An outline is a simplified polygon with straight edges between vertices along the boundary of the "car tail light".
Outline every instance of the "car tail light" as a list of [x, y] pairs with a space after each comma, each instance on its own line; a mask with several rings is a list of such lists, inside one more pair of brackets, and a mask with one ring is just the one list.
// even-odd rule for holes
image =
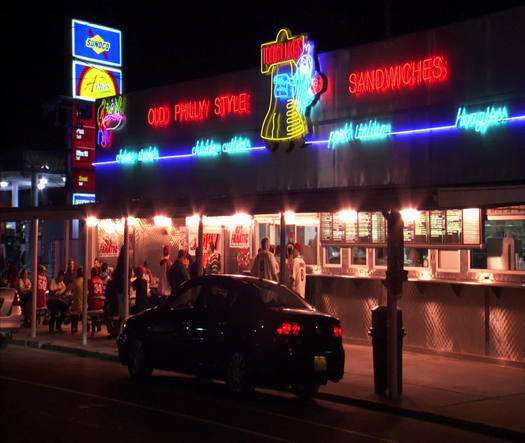
[[279, 335], [299, 335], [300, 329], [301, 331], [301, 327], [298, 323], [292, 322], [283, 322], [277, 329], [278, 336]]
[[15, 297], [14, 295], [12, 306], [20, 306], [20, 298], [18, 293], [15, 293]]
[[342, 338], [343, 336], [343, 329], [342, 327], [338, 325], [334, 325], [332, 329], [335, 337]]

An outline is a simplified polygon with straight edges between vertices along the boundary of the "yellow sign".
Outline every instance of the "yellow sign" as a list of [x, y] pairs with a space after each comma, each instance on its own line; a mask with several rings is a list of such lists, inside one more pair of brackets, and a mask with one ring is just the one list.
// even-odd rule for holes
[[118, 94], [116, 82], [112, 74], [102, 69], [96, 68], [88, 68], [84, 73], [80, 81], [78, 95], [82, 97], [96, 99], [113, 96]]

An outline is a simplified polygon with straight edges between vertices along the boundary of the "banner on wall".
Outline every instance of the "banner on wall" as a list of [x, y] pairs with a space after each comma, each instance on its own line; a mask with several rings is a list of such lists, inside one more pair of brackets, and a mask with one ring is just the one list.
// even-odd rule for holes
[[250, 226], [239, 225], [230, 230], [230, 248], [234, 248], [245, 249], [250, 247]]

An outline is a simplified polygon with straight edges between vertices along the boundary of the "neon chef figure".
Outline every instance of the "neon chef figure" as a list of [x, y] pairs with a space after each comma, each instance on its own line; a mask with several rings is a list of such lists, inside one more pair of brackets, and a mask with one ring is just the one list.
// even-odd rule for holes
[[306, 40], [306, 35], [292, 36], [289, 30], [283, 28], [278, 33], [275, 41], [261, 45], [261, 73], [270, 74], [272, 83], [269, 107], [261, 128], [261, 137], [266, 140], [277, 141], [289, 140], [305, 136], [309, 132], [306, 118], [308, 109], [320, 92], [321, 87], [314, 90], [313, 85], [319, 85], [321, 76], [315, 71], [313, 55], [313, 44]]

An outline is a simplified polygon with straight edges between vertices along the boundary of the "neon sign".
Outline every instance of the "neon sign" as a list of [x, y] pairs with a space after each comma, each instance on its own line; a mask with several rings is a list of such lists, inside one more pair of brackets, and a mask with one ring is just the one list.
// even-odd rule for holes
[[484, 134], [489, 127], [504, 122], [508, 117], [508, 112], [507, 107], [495, 107], [489, 106], [483, 111], [479, 111], [468, 113], [466, 108], [462, 107], [458, 109], [456, 120], [456, 127], [467, 130], [473, 129], [477, 132]]
[[384, 67], [375, 68], [363, 71], [351, 72], [348, 78], [349, 84], [348, 90], [350, 94], [358, 96], [373, 93], [383, 93], [408, 88], [413, 88], [425, 84], [431, 84], [437, 82], [444, 82], [448, 77], [448, 61], [446, 57], [442, 56], [433, 56], [427, 58]]
[[170, 106], [159, 106], [157, 107], [152, 107], [148, 109], [147, 120], [149, 125], [155, 127], [162, 127], [166, 126], [170, 123], [171, 117]]
[[172, 121], [180, 123], [195, 122], [200, 122], [208, 119], [213, 115], [224, 118], [235, 115], [241, 116], [251, 114], [252, 110], [251, 103], [251, 94], [244, 91], [244, 93], [217, 96], [210, 99], [204, 98], [202, 99], [179, 102], [173, 105], [165, 105], [149, 107], [147, 113], [147, 121], [150, 126], [155, 127], [164, 127], [169, 125]]
[[251, 146], [251, 142], [248, 138], [236, 136], [229, 141], [222, 144], [218, 143], [211, 139], [202, 140], [198, 140], [194, 147], [192, 149], [192, 155], [199, 156], [216, 156], [222, 153], [237, 153], [250, 151]]
[[99, 128], [109, 131], [112, 131], [120, 129], [125, 125], [126, 117], [124, 114], [125, 110], [125, 100], [123, 96], [117, 96], [102, 100], [97, 111], [97, 120]]
[[312, 42], [308, 41], [305, 35], [293, 36], [288, 29], [281, 29], [278, 33], [275, 41], [261, 45], [261, 73], [271, 75], [271, 89], [269, 106], [261, 128], [261, 137], [266, 140], [273, 141], [280, 141], [291, 140], [305, 136], [308, 132], [307, 115], [311, 106], [319, 96], [323, 88], [323, 84], [314, 55], [314, 46]]
[[159, 158], [159, 152], [157, 147], [149, 146], [151, 147], [141, 149], [137, 152], [138, 151], [128, 151], [125, 149], [121, 149], [117, 155], [115, 162], [123, 164], [133, 164], [139, 162], [153, 162]]
[[103, 147], [101, 148], [107, 149], [111, 148], [112, 144], [112, 132], [104, 129], [99, 129], [97, 133], [97, 142], [98, 146]]
[[329, 149], [333, 149], [339, 145], [348, 143], [354, 140], [361, 140], [366, 141], [383, 139], [390, 135], [392, 128], [390, 123], [382, 123], [375, 120], [369, 120], [369, 121], [357, 124], [354, 127], [354, 122], [348, 122], [342, 128], [331, 131], [329, 135], [328, 146]]
[[251, 146], [250, 140], [245, 137], [235, 136], [230, 140], [221, 144], [211, 139], [199, 140], [195, 144], [190, 153], [177, 154], [160, 156], [157, 147], [151, 147], [143, 149], [138, 152], [121, 149], [116, 157], [114, 161], [108, 161], [94, 162], [92, 166], [102, 166], [116, 164], [133, 164], [142, 161], [176, 160], [176, 159], [218, 156], [223, 153], [226, 154], [245, 153], [255, 151], [266, 150], [266, 146]]

